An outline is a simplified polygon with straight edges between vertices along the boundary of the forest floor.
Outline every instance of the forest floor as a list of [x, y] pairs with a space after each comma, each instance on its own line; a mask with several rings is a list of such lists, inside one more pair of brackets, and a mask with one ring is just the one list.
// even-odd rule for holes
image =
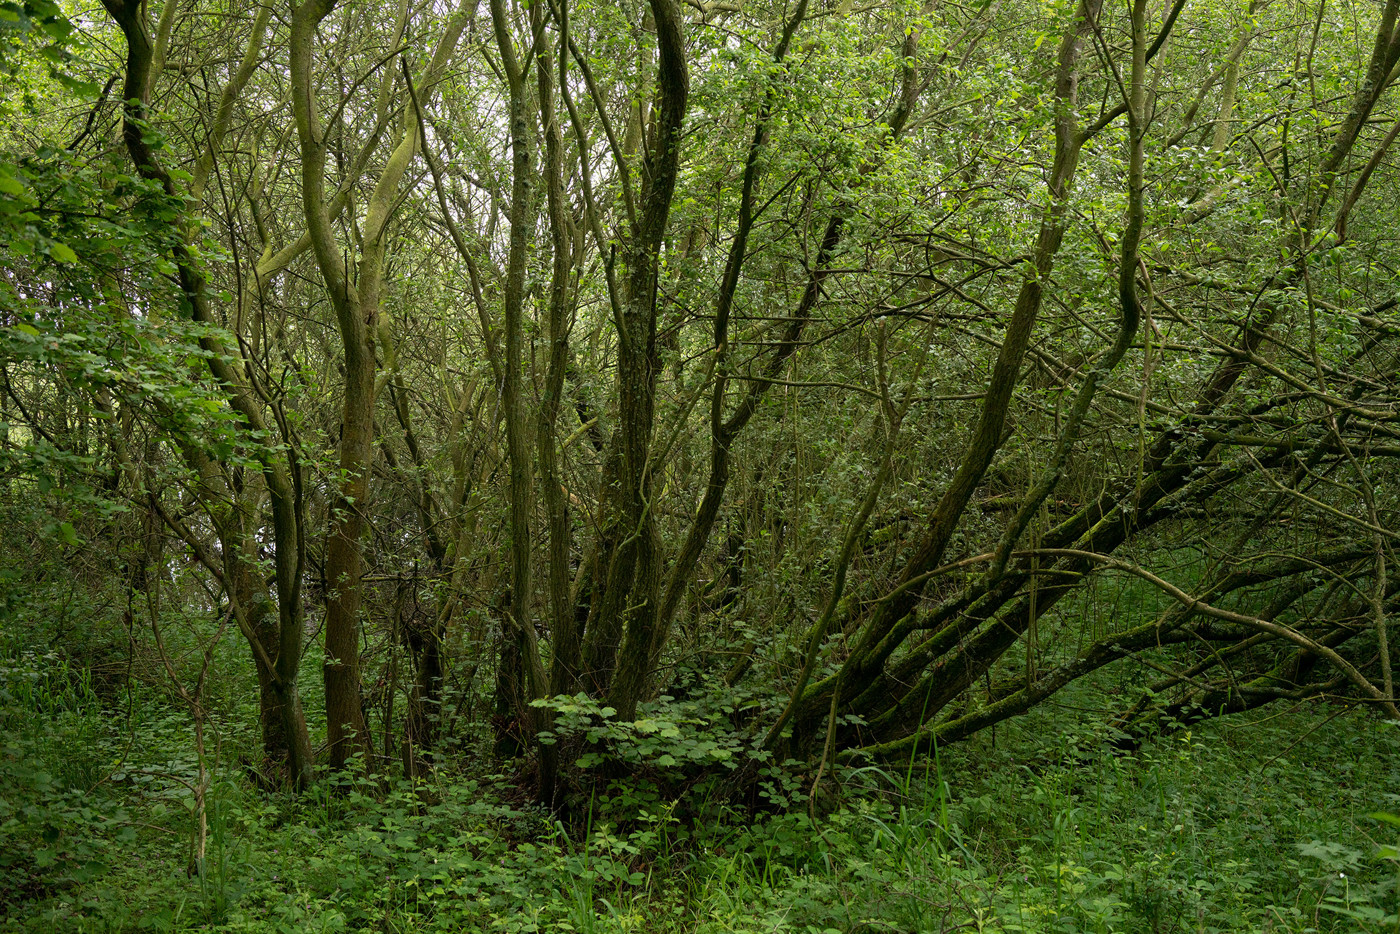
[[791, 785], [788, 810], [734, 810], [695, 786], [680, 797], [637, 780], [600, 789], [568, 828], [530, 803], [514, 777], [443, 770], [426, 789], [349, 779], [298, 798], [254, 790], [229, 751], [250, 739], [235, 728], [212, 729], [207, 851], [202, 874], [189, 875], [197, 766], [186, 714], [150, 699], [104, 704], [86, 677], [49, 656], [0, 660], [0, 931], [449, 932], [478, 931], [707, 932], [1029, 932], [1396, 931], [1399, 823], [1400, 729], [1360, 711], [1324, 702], [1221, 720], [1161, 738], [1132, 754], [1110, 753], [1093, 730], [1070, 727], [1076, 712], [1048, 707], [978, 740], [897, 770], [862, 767], [838, 773], [839, 788], [809, 807], [805, 786]]

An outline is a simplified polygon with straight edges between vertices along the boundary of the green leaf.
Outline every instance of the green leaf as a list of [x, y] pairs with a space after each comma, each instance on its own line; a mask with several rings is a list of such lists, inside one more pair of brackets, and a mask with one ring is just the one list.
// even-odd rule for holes
[[58, 242], [52, 242], [49, 247], [48, 252], [51, 258], [60, 263], [73, 263], [77, 262], [78, 257], [72, 249], [66, 245]]

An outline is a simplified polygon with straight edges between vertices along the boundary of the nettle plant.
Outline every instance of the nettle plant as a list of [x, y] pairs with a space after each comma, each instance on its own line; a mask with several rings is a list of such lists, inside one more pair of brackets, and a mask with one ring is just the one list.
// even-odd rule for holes
[[532, 706], [553, 711], [553, 730], [540, 732], [540, 741], [548, 746], [562, 742], [586, 748], [573, 764], [586, 771], [612, 761], [636, 768], [654, 768], [675, 776], [695, 769], [717, 766], [733, 768], [746, 758], [765, 755], [726, 721], [733, 705], [712, 708], [701, 701], [680, 701], [666, 694], [638, 708], [645, 715], [634, 720], [618, 719], [616, 710], [581, 692], [572, 696], [557, 696], [535, 700]]

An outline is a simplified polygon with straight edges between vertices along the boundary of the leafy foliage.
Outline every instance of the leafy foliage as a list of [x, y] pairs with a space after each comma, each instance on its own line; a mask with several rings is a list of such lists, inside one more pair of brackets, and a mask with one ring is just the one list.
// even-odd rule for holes
[[973, 4], [648, 0], [433, 4], [103, 1], [106, 18], [39, 0], [0, 1], [0, 565], [0, 896], [6, 929], [841, 931], [1382, 931], [1396, 926], [1394, 641], [1400, 336], [1394, 202], [1400, 36], [1392, 0], [1230, 4], [1011, 0]]

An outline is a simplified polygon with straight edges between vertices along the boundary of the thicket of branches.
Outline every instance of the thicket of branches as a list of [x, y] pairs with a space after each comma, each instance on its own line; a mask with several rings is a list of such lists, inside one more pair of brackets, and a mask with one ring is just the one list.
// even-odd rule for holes
[[[55, 10], [31, 5], [6, 46], [8, 124], [0, 191], [6, 561], [53, 549], [14, 577], [100, 592], [127, 631], [186, 626], [198, 641], [236, 633], [257, 680], [266, 777], [300, 786], [355, 759], [420, 775], [458, 749], [527, 757], [544, 802], [565, 802], [591, 758], [685, 775], [726, 764], [751, 782], [761, 762], [903, 757], [976, 734], [1088, 678], [1116, 741], [1129, 746], [1160, 729], [1279, 701], [1333, 695], [1397, 718], [1389, 644], [1397, 497], [1396, 133], [1400, 2], [831, 2], [827, 0], [384, 3], [105, 0], [69, 33]], [[166, 658], [168, 673], [197, 711], [207, 666]], [[323, 685], [304, 701], [307, 656], [324, 659]]]

